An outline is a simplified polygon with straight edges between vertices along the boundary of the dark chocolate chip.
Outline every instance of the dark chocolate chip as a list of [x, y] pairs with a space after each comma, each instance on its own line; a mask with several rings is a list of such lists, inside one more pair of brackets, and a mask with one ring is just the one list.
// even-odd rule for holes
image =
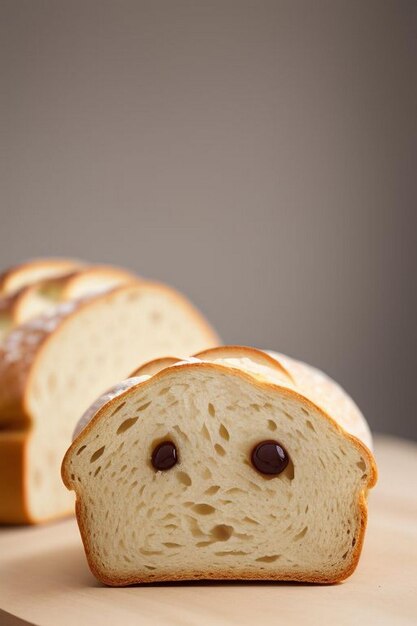
[[289, 457], [285, 449], [281, 445], [280, 443], [274, 440], [267, 440], [259, 443], [252, 449], [251, 460], [253, 465], [260, 473], [270, 475], [277, 475], [284, 471], [289, 462]]
[[153, 467], [157, 470], [163, 471], [171, 469], [178, 461], [177, 452], [175, 445], [170, 441], [164, 441], [157, 446], [153, 451], [151, 460]]

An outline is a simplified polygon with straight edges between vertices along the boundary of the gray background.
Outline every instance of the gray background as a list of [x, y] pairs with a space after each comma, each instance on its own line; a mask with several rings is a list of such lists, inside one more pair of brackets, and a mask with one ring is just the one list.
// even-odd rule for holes
[[69, 255], [130, 266], [143, 275], [167, 281], [184, 291], [205, 312], [227, 342], [274, 348], [318, 365], [342, 383], [358, 402], [374, 429], [416, 438], [416, 184], [417, 40], [416, 1], [214, 1], [11, 1], [0, 1], [1, 81], [1, 228], [0, 265], [4, 267], [30, 256]]

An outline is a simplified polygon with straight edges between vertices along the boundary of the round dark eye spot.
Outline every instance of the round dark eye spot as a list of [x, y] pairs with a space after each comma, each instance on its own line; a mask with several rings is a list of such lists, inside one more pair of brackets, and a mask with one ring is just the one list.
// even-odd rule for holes
[[289, 457], [286, 451], [280, 443], [274, 440], [266, 440], [259, 443], [253, 448], [251, 456], [251, 462], [256, 470], [263, 474], [272, 475], [277, 475], [284, 471], [289, 462]]
[[176, 448], [174, 444], [170, 441], [164, 441], [155, 447], [152, 453], [151, 461], [154, 468], [161, 471], [168, 470], [172, 468], [178, 461], [178, 457]]

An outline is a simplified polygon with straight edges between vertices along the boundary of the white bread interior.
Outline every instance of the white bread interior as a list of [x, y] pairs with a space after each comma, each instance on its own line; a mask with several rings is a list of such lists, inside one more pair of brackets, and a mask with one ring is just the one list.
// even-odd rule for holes
[[[291, 360], [267, 367], [272, 357], [247, 348], [218, 348], [200, 355], [200, 359], [144, 367], [132, 386], [113, 391], [112, 398], [97, 402], [86, 426], [78, 435], [63, 460], [62, 473], [66, 486], [76, 492], [77, 517], [90, 568], [99, 580], [111, 585], [186, 579], [266, 579], [335, 583], [350, 575], [358, 564], [367, 518], [366, 491], [377, 481], [374, 457], [361, 439], [350, 434], [338, 423], [337, 415], [329, 415], [308, 396], [305, 378], [299, 383]], [[258, 442], [272, 439], [279, 441], [289, 453], [290, 463], [279, 476], [268, 477], [256, 471], [250, 461], [251, 450]], [[180, 462], [168, 471], [155, 471], [150, 461], [154, 447], [163, 440], [174, 441]], [[324, 396], [334, 383], [326, 377], [327, 385], [321, 385]]]
[[0, 427], [11, 432], [25, 430], [26, 444], [22, 458], [16, 461], [16, 472], [24, 465], [23, 505], [24, 511], [17, 520], [6, 502], [0, 503], [0, 521], [7, 522], [29, 521], [38, 522], [67, 514], [73, 510], [73, 496], [64, 488], [60, 479], [60, 466], [62, 457], [71, 440], [71, 436], [78, 417], [93, 400], [116, 381], [126, 376], [139, 361], [146, 361], [170, 352], [187, 355], [198, 349], [217, 344], [218, 338], [198, 312], [178, 293], [162, 285], [146, 282], [126, 285], [81, 301], [71, 301], [59, 306], [53, 314], [37, 318], [11, 332], [0, 350]]

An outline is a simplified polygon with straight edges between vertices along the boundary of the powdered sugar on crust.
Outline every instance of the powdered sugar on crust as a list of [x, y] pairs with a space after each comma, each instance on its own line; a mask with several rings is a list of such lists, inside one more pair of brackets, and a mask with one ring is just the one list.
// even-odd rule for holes
[[74, 431], [72, 439], [74, 440], [87, 425], [98, 411], [106, 404], [123, 393], [125, 391], [133, 386], [145, 381], [151, 377], [147, 375], [128, 378], [113, 386], [103, 394], [87, 409], [79, 420]]

